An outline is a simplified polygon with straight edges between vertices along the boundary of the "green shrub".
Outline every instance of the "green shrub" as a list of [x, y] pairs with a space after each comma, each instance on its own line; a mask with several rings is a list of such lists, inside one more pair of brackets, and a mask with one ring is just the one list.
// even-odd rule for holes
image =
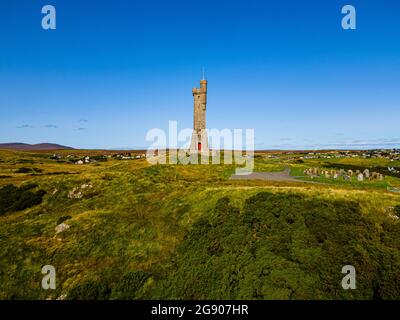
[[111, 291], [109, 287], [105, 283], [89, 281], [86, 281], [78, 285], [73, 288], [68, 292], [67, 297], [68, 300], [102, 300], [109, 299]]
[[140, 296], [140, 291], [147, 280], [151, 276], [148, 272], [140, 270], [135, 271], [131, 271], [124, 274], [113, 290], [112, 295], [112, 299], [127, 300], [138, 299]]
[[400, 205], [396, 205], [394, 208], [394, 213], [396, 216], [400, 218]]
[[0, 215], [7, 213], [5, 212], [19, 211], [28, 208], [32, 207], [41, 203], [42, 199], [46, 192], [43, 190], [38, 190], [36, 193], [30, 190], [38, 186], [34, 184], [27, 184], [20, 187], [19, 188], [13, 185], [7, 185], [0, 189]]
[[[360, 205], [355, 201], [311, 199], [299, 194], [261, 192], [246, 200], [242, 212], [230, 204], [229, 197], [220, 198], [210, 216], [205, 215], [193, 224], [185, 239], [178, 247], [172, 265], [155, 287], [154, 297], [161, 299], [396, 299], [400, 298], [399, 274], [400, 264], [399, 241], [400, 223], [388, 221], [380, 227], [366, 215], [362, 213]], [[344, 265], [353, 265], [357, 272], [357, 290], [343, 290], [341, 283], [343, 276], [341, 270]]]
[[97, 155], [99, 156], [91, 156], [90, 159], [93, 160], [101, 162], [105, 162], [109, 160], [108, 159], [106, 156], [102, 155]]

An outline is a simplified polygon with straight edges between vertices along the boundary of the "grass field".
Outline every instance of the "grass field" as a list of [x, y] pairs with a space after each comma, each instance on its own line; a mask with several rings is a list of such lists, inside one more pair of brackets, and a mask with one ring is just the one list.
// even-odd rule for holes
[[[62, 160], [51, 159], [52, 154], [5, 151], [0, 152], [0, 200], [3, 208], [0, 212], [0, 299], [7, 299], [255, 299], [400, 299], [400, 194], [388, 191], [388, 187], [400, 188], [400, 178], [387, 176], [384, 181], [348, 181], [318, 178], [315, 183], [302, 182], [244, 181], [229, 180], [235, 169], [233, 165], [151, 165], [144, 159], [120, 160], [110, 157], [107, 161], [78, 165], [67, 160], [66, 155], [72, 154], [76, 157], [102, 155], [101, 151], [61, 151]], [[303, 169], [314, 167], [350, 165], [368, 168], [392, 166], [400, 167], [399, 161], [354, 158], [298, 160], [283, 154], [271, 159], [262, 153], [255, 156], [255, 171], [280, 171], [290, 166], [292, 175], [307, 180]], [[357, 269], [357, 290], [343, 290], [341, 286], [341, 267], [348, 263]], [[56, 290], [44, 290], [41, 286], [43, 265], [53, 265], [56, 270]], [[63, 222], [68, 228], [58, 233], [54, 229]]]

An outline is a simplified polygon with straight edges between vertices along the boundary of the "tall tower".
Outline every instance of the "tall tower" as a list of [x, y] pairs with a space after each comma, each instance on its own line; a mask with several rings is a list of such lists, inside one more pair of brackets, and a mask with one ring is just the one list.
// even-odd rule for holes
[[192, 92], [194, 99], [194, 114], [193, 131], [191, 141], [190, 151], [195, 152], [208, 151], [208, 139], [206, 131], [206, 115], [207, 93], [207, 80], [205, 80], [203, 75], [203, 78], [200, 82], [200, 88], [193, 88]]

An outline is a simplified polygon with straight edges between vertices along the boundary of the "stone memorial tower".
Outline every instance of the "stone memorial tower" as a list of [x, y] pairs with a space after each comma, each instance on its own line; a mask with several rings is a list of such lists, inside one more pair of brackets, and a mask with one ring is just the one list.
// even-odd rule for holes
[[200, 88], [193, 88], [192, 92], [194, 99], [194, 114], [193, 131], [191, 141], [190, 152], [196, 153], [201, 152], [208, 152], [208, 139], [206, 131], [206, 115], [207, 93], [207, 80], [203, 78], [200, 82]]

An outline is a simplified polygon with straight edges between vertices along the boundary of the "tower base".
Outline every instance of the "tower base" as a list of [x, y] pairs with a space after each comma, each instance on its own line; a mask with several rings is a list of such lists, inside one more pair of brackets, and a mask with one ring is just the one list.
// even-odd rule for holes
[[193, 130], [191, 141], [190, 149], [190, 153], [207, 153], [209, 150], [207, 132], [204, 130]]

